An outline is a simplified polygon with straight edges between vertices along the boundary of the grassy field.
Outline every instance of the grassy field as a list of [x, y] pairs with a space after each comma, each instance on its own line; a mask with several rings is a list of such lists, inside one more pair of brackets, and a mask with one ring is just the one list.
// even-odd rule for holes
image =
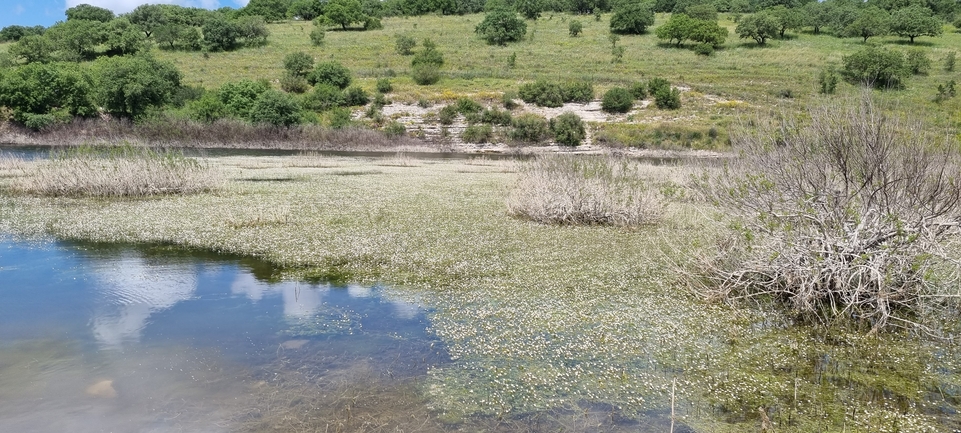
[[[0, 165], [0, 232], [106, 242], [158, 243], [262, 257], [285, 267], [284, 277], [385, 284], [396, 295], [430, 307], [431, 329], [445, 344], [453, 362], [433, 368], [412, 390], [420, 406], [386, 405], [382, 407], [426, 417], [417, 423], [422, 431], [469, 430], [666, 431], [673, 396], [678, 421], [704, 431], [753, 431], [760, 423], [757, 407], [763, 407], [781, 431], [935, 431], [956, 427], [956, 419], [938, 414], [953, 404], [960, 368], [954, 347], [892, 335], [881, 338], [778, 325], [785, 319], [771, 313], [706, 303], [691, 294], [676, 273], [688, 258], [708, 251], [719, 226], [709, 205], [674, 194], [661, 224], [633, 229], [541, 225], [507, 216], [506, 200], [517, 179], [519, 161], [482, 159], [434, 160], [408, 157], [352, 158], [305, 155], [282, 157], [220, 157], [207, 160], [227, 180], [218, 192], [142, 199], [52, 198], [15, 194], [8, 187], [34, 170], [36, 162]], [[639, 166], [640, 176], [658, 187], [682, 191], [692, 167]], [[302, 393], [303, 407], [326, 407], [310, 402], [322, 396], [293, 382], [290, 389], [264, 388], [264, 395]]]
[[[606, 88], [661, 76], [684, 88], [684, 107], [677, 112], [652, 109], [639, 110], [635, 120], [666, 120], [723, 126], [744, 109], [789, 109], [796, 104], [806, 104], [817, 95], [817, 73], [827, 65], [839, 65], [842, 58], [864, 46], [860, 39], [790, 32], [786, 40], [771, 40], [766, 47], [759, 47], [750, 39], [739, 39], [734, 32], [736, 24], [723, 17], [720, 23], [730, 31], [726, 44], [711, 57], [698, 56], [690, 50], [663, 46], [652, 32], [669, 17], [659, 13], [652, 29], [644, 36], [622, 36], [617, 44], [626, 48], [622, 63], [612, 64], [611, 45], [608, 39], [609, 14], [596, 21], [590, 16], [550, 14], [528, 23], [527, 40], [504, 47], [487, 45], [473, 31], [484, 15], [385, 18], [383, 31], [328, 31], [323, 47], [312, 47], [307, 36], [312, 27], [309, 22], [287, 22], [268, 25], [272, 35], [267, 46], [226, 53], [211, 53], [207, 59], [201, 53], [159, 52], [160, 57], [172, 61], [185, 73], [185, 83], [213, 88], [230, 80], [267, 78], [277, 83], [283, 72], [281, 59], [290, 52], [303, 51], [312, 54], [317, 61], [337, 60], [352, 70], [362, 86], [373, 92], [376, 78], [396, 74], [394, 100], [413, 102], [419, 99], [451, 100], [459, 96], [496, 100], [504, 91], [516, 91], [521, 83], [539, 79], [562, 81], [581, 79], [593, 81], [598, 98]], [[943, 72], [943, 57], [961, 45], [961, 35], [949, 27], [941, 38], [920, 37], [915, 45], [926, 51], [933, 65], [930, 75], [911, 77], [904, 91], [884, 92], [882, 98], [898, 101], [906, 111], [921, 113], [936, 124], [953, 127], [961, 104], [956, 98], [938, 105], [933, 102], [937, 85], [959, 77], [960, 71]], [[444, 78], [434, 86], [417, 86], [408, 75], [410, 58], [395, 53], [394, 36], [409, 35], [420, 41], [430, 37], [445, 55]], [[907, 41], [894, 37], [873, 38], [869, 41], [906, 50]], [[568, 20], [581, 20], [585, 29], [579, 37], [568, 36]], [[843, 82], [839, 87], [839, 94], [859, 93], [859, 88]], [[508, 67], [508, 58], [516, 53], [515, 67]], [[790, 90], [793, 99], [778, 96]]]

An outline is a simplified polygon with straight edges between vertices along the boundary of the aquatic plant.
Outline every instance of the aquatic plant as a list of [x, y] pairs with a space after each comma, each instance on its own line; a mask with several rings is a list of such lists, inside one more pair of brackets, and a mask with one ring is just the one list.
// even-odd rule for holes
[[625, 226], [634, 226], [654, 223], [660, 218], [666, 202], [658, 193], [637, 176], [637, 163], [626, 159], [613, 157], [571, 156], [540, 156], [520, 168], [521, 175], [507, 202], [508, 212], [512, 215], [543, 223], [564, 224], [599, 224]]

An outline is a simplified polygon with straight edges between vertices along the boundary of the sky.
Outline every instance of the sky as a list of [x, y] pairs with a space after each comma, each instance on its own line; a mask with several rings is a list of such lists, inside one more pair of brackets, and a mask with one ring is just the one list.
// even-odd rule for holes
[[0, 28], [12, 25], [34, 26], [39, 25], [48, 27], [59, 21], [66, 20], [65, 9], [84, 3], [112, 10], [116, 14], [129, 12], [141, 4], [150, 3], [158, 3], [177, 4], [183, 6], [213, 9], [226, 6], [235, 8], [244, 6], [250, 0], [0, 0]]

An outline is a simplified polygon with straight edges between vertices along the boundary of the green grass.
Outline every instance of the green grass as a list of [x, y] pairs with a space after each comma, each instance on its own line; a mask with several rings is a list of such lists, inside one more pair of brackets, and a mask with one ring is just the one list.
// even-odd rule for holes
[[[206, 60], [201, 53], [159, 52], [159, 56], [172, 61], [185, 73], [185, 83], [214, 88], [225, 82], [245, 78], [267, 78], [276, 84], [282, 74], [282, 58], [293, 51], [306, 51], [319, 61], [336, 60], [349, 67], [364, 89], [374, 91], [376, 79], [394, 70], [395, 100], [413, 102], [419, 99], [452, 100], [464, 95], [495, 101], [503, 91], [516, 91], [521, 83], [538, 79], [561, 81], [584, 79], [594, 81], [598, 98], [607, 88], [660, 76], [691, 90], [683, 94], [684, 107], [677, 112], [643, 109], [638, 121], [650, 118], [691, 121], [710, 126], [712, 116], [728, 118], [741, 112], [723, 105], [724, 100], [743, 100], [752, 108], [788, 107], [809, 102], [817, 93], [817, 72], [829, 65], [839, 65], [842, 57], [863, 47], [860, 39], [792, 32], [786, 40], [771, 40], [766, 47], [758, 47], [752, 40], [736, 38], [734, 23], [723, 18], [720, 24], [731, 31], [726, 44], [711, 57], [695, 55], [691, 50], [666, 47], [653, 35], [654, 28], [667, 20], [667, 15], [659, 14], [654, 27], [644, 36], [622, 36], [617, 45], [627, 48], [623, 63], [612, 64], [608, 34], [608, 14], [601, 21], [585, 20], [582, 36], [569, 37], [566, 23], [574, 17], [564, 14], [549, 14], [528, 24], [528, 39], [505, 47], [487, 45], [472, 31], [484, 15], [399, 17], [383, 19], [383, 31], [329, 31], [322, 47], [311, 47], [308, 36], [312, 24], [294, 21], [268, 25], [272, 35], [267, 46], [213, 54]], [[918, 113], [942, 126], [952, 126], [961, 104], [956, 98], [937, 106], [932, 101], [938, 84], [958, 77], [959, 72], [943, 72], [941, 61], [947, 53], [961, 46], [961, 34], [949, 30], [940, 38], [919, 38], [915, 45], [925, 49], [934, 63], [930, 76], [911, 77], [906, 90], [884, 93], [884, 98], [898, 101], [907, 110]], [[394, 36], [400, 34], [412, 36], [420, 43], [430, 37], [445, 55], [444, 78], [434, 86], [418, 86], [408, 77], [410, 57], [395, 53]], [[909, 46], [897, 37], [872, 38], [870, 42], [902, 48]], [[844, 95], [861, 91], [857, 87], [842, 82], [838, 92]], [[788, 88], [796, 98], [783, 99], [776, 96]], [[508, 68], [508, 57], [516, 53], [516, 67]]]
[[[673, 378], [677, 377], [677, 412], [681, 421], [705, 431], [749, 431], [758, 425], [757, 407], [766, 407], [783, 431], [879, 431], [899, 425], [902, 431], [945, 430], [931, 410], [954, 403], [937, 398], [936, 386], [952, 394], [961, 366], [954, 345], [929, 343], [895, 335], [878, 338], [782, 326], [783, 318], [770, 313], [705, 303], [687, 293], [675, 265], [711, 246], [718, 228], [707, 205], [686, 199], [671, 202], [660, 225], [635, 229], [542, 225], [508, 217], [505, 201], [518, 176], [515, 161], [469, 160], [424, 160], [401, 156], [381, 159], [304, 155], [283, 157], [220, 157], [207, 160], [228, 179], [219, 191], [206, 194], [139, 199], [54, 198], [19, 195], [8, 190], [32, 165], [0, 169], [0, 232], [108, 242], [160, 243], [261, 257], [284, 266], [284, 278], [335, 278], [342, 281], [386, 284], [392, 295], [410, 299], [430, 307], [431, 330], [444, 342], [453, 362], [432, 368], [416, 390], [433, 419], [462, 423], [469, 430], [482, 430], [485, 420], [570, 420], [569, 416], [608, 404], [618, 416], [639, 417], [642, 426], [662, 424], [669, 410]], [[640, 166], [640, 176], [655, 185], [682, 189], [691, 168]]]

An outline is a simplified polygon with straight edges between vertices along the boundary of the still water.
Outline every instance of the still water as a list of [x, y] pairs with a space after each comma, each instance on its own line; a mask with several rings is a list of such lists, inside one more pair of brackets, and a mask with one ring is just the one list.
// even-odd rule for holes
[[228, 432], [275, 425], [278, 418], [290, 421], [299, 404], [310, 403], [314, 415], [328, 413], [330, 420], [301, 420], [302, 426], [350, 422], [337, 418], [352, 410], [344, 398], [354, 387], [380, 386], [385, 395], [404, 394], [429, 367], [446, 362], [448, 356], [427, 330], [426, 312], [416, 304], [391, 296], [385, 288], [273, 281], [271, 267], [255, 260], [187, 253], [169, 248], [106, 247], [57, 243], [26, 243], [0, 239], [0, 432], [165, 432], [179, 431]]

